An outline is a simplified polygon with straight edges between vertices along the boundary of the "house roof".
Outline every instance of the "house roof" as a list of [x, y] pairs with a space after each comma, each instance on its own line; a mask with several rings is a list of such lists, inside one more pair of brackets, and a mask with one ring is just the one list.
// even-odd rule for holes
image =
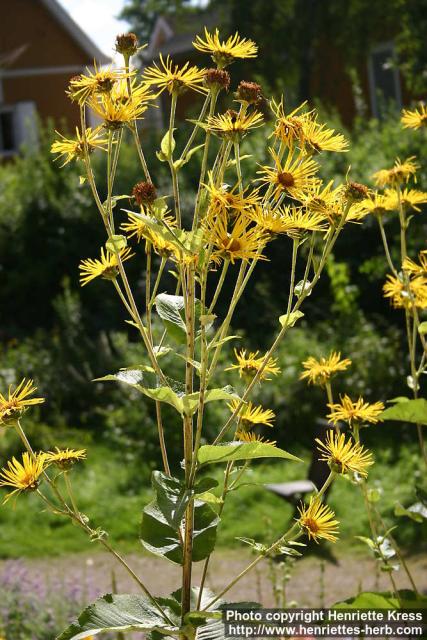
[[80, 46], [90, 58], [95, 59], [102, 64], [106, 64], [110, 60], [95, 44], [72, 18], [68, 12], [59, 4], [58, 0], [41, 0], [41, 2], [50, 12], [70, 35]]

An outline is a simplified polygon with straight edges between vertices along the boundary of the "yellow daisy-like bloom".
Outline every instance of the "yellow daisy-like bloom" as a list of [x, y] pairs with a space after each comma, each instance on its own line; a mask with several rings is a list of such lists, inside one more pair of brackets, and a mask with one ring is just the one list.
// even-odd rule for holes
[[246, 443], [254, 443], [256, 442], [276, 446], [277, 441], [273, 441], [265, 439], [264, 437], [254, 433], [246, 431], [237, 431], [235, 435], [238, 441]]
[[37, 389], [31, 379], [27, 380], [24, 378], [13, 392], [10, 385], [7, 396], [0, 393], [0, 424], [3, 425], [16, 421], [22, 413], [26, 411], [28, 407], [46, 402], [44, 398], [32, 398], [30, 397]]
[[224, 138], [236, 142], [240, 141], [251, 129], [259, 127], [263, 125], [263, 117], [261, 113], [254, 111], [247, 113], [239, 113], [230, 109], [226, 113], [208, 117], [207, 122], [201, 125], [201, 126], [220, 138]]
[[57, 466], [62, 470], [67, 470], [71, 468], [75, 463], [82, 460], [86, 458], [86, 450], [84, 449], [81, 450], [67, 449], [60, 450], [57, 446], [55, 451], [50, 451], [45, 454], [46, 465], [53, 464]]
[[[320, 181], [316, 181], [310, 188], [309, 191], [298, 196], [298, 199], [303, 206], [315, 213], [322, 215], [324, 219], [332, 226], [336, 226], [341, 220], [346, 206], [345, 189], [345, 185], [340, 185], [334, 189], [332, 180], [327, 185], [323, 185]], [[363, 205], [362, 202], [352, 202], [346, 216], [346, 222], [358, 222], [369, 213]]]
[[[382, 194], [378, 192], [371, 192], [368, 197], [361, 201], [361, 205], [366, 212], [373, 215], [380, 216], [384, 215], [391, 212], [395, 210], [393, 201], [386, 192], [386, 194]], [[395, 195], [395, 191], [391, 192]]]
[[290, 148], [298, 141], [302, 147], [304, 139], [304, 130], [303, 125], [310, 117], [313, 112], [302, 111], [306, 106], [306, 101], [291, 112], [286, 115], [284, 104], [283, 96], [278, 104], [273, 98], [269, 104], [276, 118], [275, 127], [272, 134], [279, 140], [284, 143]]
[[298, 237], [307, 232], [321, 231], [325, 229], [325, 218], [319, 214], [310, 212], [305, 209], [289, 205], [283, 208], [279, 207], [275, 211], [263, 210], [257, 209], [251, 216], [256, 223], [266, 232], [272, 234], [280, 233], [285, 234], [293, 238]]
[[427, 276], [427, 250], [419, 252], [418, 257], [420, 264], [418, 264], [410, 258], [408, 257], [405, 258], [402, 264], [402, 270], [412, 275], [419, 276]]
[[417, 129], [422, 128], [427, 126], [427, 110], [426, 105], [420, 103], [419, 107], [414, 110], [403, 109], [402, 112], [401, 122], [402, 122], [404, 128], [410, 128]]
[[209, 209], [207, 215], [211, 215], [215, 216], [225, 210], [230, 217], [238, 213], [247, 212], [254, 207], [258, 205], [260, 201], [260, 197], [257, 189], [248, 192], [244, 192], [243, 195], [238, 192], [238, 187], [231, 189], [227, 185], [223, 184], [218, 187], [215, 183], [212, 172], [209, 172], [209, 178], [208, 183], [203, 184], [209, 194]]
[[[239, 421], [246, 430], [251, 428], [256, 425], [263, 425], [273, 427], [272, 421], [274, 420], [275, 416], [274, 412], [269, 409], [263, 409], [261, 405], [256, 406], [249, 402], [249, 403], [241, 407], [238, 413], [238, 417]], [[227, 405], [233, 414], [240, 403], [239, 400], [233, 400]]]
[[8, 468], [3, 468], [0, 474], [0, 486], [14, 487], [14, 490], [5, 497], [3, 503], [6, 503], [14, 495], [26, 491], [33, 491], [37, 489], [38, 485], [38, 481], [45, 468], [46, 454], [42, 453], [32, 456], [27, 452], [22, 453], [22, 465], [14, 456], [12, 461], [8, 461]]
[[349, 144], [344, 135], [337, 133], [332, 129], [327, 128], [325, 124], [318, 124], [317, 117], [304, 119], [302, 123], [302, 140], [305, 146], [305, 151], [308, 153], [327, 151], [338, 152], [347, 152]]
[[[264, 356], [258, 356], [259, 351], [246, 353], [246, 349], [242, 349], [239, 353], [235, 348], [234, 352], [237, 360], [237, 364], [232, 365], [224, 370], [228, 371], [236, 369], [239, 371], [239, 377], [243, 377], [252, 378], [260, 371], [264, 361]], [[267, 363], [259, 377], [260, 380], [271, 380], [266, 376], [271, 375], [277, 375], [280, 373], [280, 369], [277, 365], [277, 358], [270, 357], [267, 361]]]
[[307, 535], [316, 542], [320, 539], [325, 539], [336, 543], [339, 523], [335, 518], [335, 514], [327, 505], [323, 504], [319, 498], [312, 496], [308, 506], [302, 504], [298, 509], [300, 516], [297, 521], [300, 526]]
[[85, 104], [93, 95], [107, 94], [111, 92], [116, 82], [131, 77], [134, 72], [126, 73], [124, 70], [108, 68], [103, 70], [98, 68], [95, 61], [93, 71], [87, 68], [87, 75], [82, 74], [71, 79], [69, 85], [69, 89], [67, 93], [72, 100], [77, 102], [81, 105]]
[[372, 454], [365, 450], [363, 446], [355, 442], [350, 438], [346, 441], [345, 435], [336, 433], [331, 428], [327, 433], [325, 442], [317, 438], [318, 448], [321, 453], [320, 460], [327, 462], [331, 470], [343, 475], [351, 471], [359, 474], [365, 478], [368, 474], [368, 469], [374, 462]]
[[[80, 282], [82, 286], [84, 286], [94, 279], [98, 277], [109, 280], [114, 280], [119, 272], [118, 261], [117, 255], [108, 252], [101, 248], [100, 259], [88, 259], [82, 260], [79, 266], [80, 274]], [[118, 252], [122, 262], [123, 262], [131, 258], [135, 254], [131, 254], [131, 248], [127, 247]]]
[[239, 214], [230, 221], [226, 212], [221, 212], [216, 217], [208, 216], [203, 223], [207, 241], [213, 244], [214, 251], [213, 254], [215, 258], [220, 258], [228, 260], [233, 264], [237, 260], [248, 261], [255, 258], [260, 259], [266, 259], [261, 252], [266, 243], [266, 238], [259, 227], [253, 225], [252, 220], [243, 214]]
[[310, 357], [302, 363], [303, 367], [307, 370], [300, 375], [300, 380], [307, 379], [309, 384], [323, 386], [337, 373], [346, 370], [351, 364], [351, 360], [347, 358], [341, 359], [341, 353], [333, 352], [327, 357], [321, 357], [318, 361], [315, 357]]
[[252, 58], [256, 57], [258, 49], [257, 45], [251, 39], [241, 38], [237, 32], [226, 40], [220, 41], [218, 28], [213, 34], [209, 33], [205, 26], [204, 32], [205, 40], [198, 35], [192, 45], [199, 51], [210, 54], [213, 60], [219, 68], [223, 68], [230, 64], [237, 59]]
[[107, 138], [102, 138], [100, 135], [103, 127], [98, 127], [93, 130], [89, 126], [86, 130], [83, 136], [76, 126], [76, 139], [69, 139], [57, 132], [61, 139], [54, 142], [51, 146], [51, 153], [58, 154], [55, 160], [64, 159], [61, 168], [73, 160], [80, 159], [84, 159], [85, 155], [85, 139], [89, 154], [96, 149], [106, 150], [108, 142]]
[[149, 102], [155, 97], [146, 84], [137, 84], [134, 79], [131, 86], [131, 94], [129, 97], [127, 81], [123, 81], [117, 82], [110, 93], [92, 96], [88, 102], [88, 104], [93, 111], [98, 116], [104, 121], [104, 125], [107, 129], [116, 130], [137, 120], [141, 119], [148, 107]]
[[316, 182], [315, 175], [318, 169], [318, 165], [313, 159], [309, 158], [293, 157], [293, 154], [288, 154], [283, 165], [278, 156], [274, 150], [270, 149], [275, 165], [273, 168], [268, 166], [263, 166], [261, 171], [257, 172], [262, 176], [258, 179], [262, 183], [273, 187], [273, 192], [276, 200], [283, 194], [297, 199], [301, 194], [310, 190]]
[[[419, 190], [406, 188], [401, 190], [400, 197], [400, 204], [406, 212], [414, 211], [419, 212], [421, 209], [419, 205], [427, 203], [427, 193]], [[388, 200], [389, 206], [395, 211], [399, 211], [399, 200], [397, 192], [391, 189], [387, 189], [384, 195]]]
[[[427, 277], [415, 277], [406, 282], [402, 278], [391, 275], [387, 275], [387, 282], [383, 286], [383, 294], [385, 298], [390, 298], [394, 308], [408, 308], [415, 307], [421, 309], [427, 309]], [[407, 271], [409, 264], [407, 260], [404, 264], [404, 267]]]
[[389, 169], [383, 169], [373, 174], [374, 181], [381, 188], [389, 186], [398, 186], [402, 184], [407, 183], [410, 178], [416, 176], [416, 171], [420, 168], [418, 164], [414, 162], [416, 156], [412, 156], [403, 162], [402, 162], [397, 158], [393, 167]]
[[171, 60], [168, 55], [165, 61], [160, 53], [160, 67], [155, 61], [151, 67], [147, 67], [143, 72], [142, 77], [145, 83], [151, 86], [156, 86], [161, 93], [166, 90], [171, 94], [179, 95], [190, 89], [199, 93], [205, 94], [209, 91], [204, 84], [204, 79], [206, 71], [195, 66], [190, 66], [190, 62], [186, 62], [181, 68]]
[[346, 393], [341, 399], [341, 403], [334, 403], [326, 405], [331, 409], [331, 413], [326, 416], [333, 424], [343, 421], [352, 425], [354, 422], [359, 423], [376, 423], [381, 420], [380, 415], [385, 409], [383, 402], [369, 403], [365, 402], [361, 396], [357, 401], [353, 402]]

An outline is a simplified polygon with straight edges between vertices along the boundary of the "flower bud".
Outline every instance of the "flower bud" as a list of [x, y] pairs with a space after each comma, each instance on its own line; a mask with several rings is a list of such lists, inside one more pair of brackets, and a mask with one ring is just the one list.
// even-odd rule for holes
[[248, 104], [258, 104], [262, 99], [262, 89], [260, 85], [254, 82], [245, 81], [241, 81], [238, 86], [237, 90], [235, 94], [235, 99], [240, 102], [244, 102]]
[[115, 47], [116, 51], [127, 57], [133, 56], [137, 52], [139, 44], [137, 36], [131, 32], [130, 33], [118, 35], [116, 38], [116, 42]]
[[224, 70], [215, 68], [211, 68], [206, 71], [204, 80], [205, 84], [208, 88], [216, 88], [219, 90], [223, 89], [226, 91], [228, 91], [230, 83], [230, 76], [228, 72]]
[[353, 202], [358, 202], [363, 200], [368, 197], [368, 191], [369, 193], [368, 187], [362, 184], [355, 182], [348, 182], [346, 186], [345, 192], [345, 196], [348, 201]]
[[132, 191], [132, 195], [139, 206], [140, 205], [151, 205], [155, 201], [157, 196], [157, 192], [155, 186], [150, 182], [145, 181], [141, 181], [134, 186]]

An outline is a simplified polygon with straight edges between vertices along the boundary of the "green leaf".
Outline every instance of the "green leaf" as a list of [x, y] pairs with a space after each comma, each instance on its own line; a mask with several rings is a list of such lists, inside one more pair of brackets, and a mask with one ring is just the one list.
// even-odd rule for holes
[[[146, 632], [155, 630], [164, 635], [177, 634], [178, 626], [172, 625], [168, 626], [165, 620], [154, 604], [145, 597], [140, 595], [122, 595], [108, 594], [98, 599], [81, 613], [77, 621], [72, 624], [59, 636], [58, 640], [79, 640], [107, 632], [120, 632], [135, 631]], [[176, 615], [166, 609], [167, 616], [176, 620]]]
[[398, 590], [399, 599], [396, 598], [395, 595], [389, 592], [363, 592], [354, 597], [348, 599], [334, 604], [332, 608], [357, 609], [421, 609], [427, 608], [427, 596], [417, 594], [413, 591], [409, 590]]
[[[214, 401], [229, 400], [239, 400], [239, 397], [231, 386], [227, 385], [226, 387], [207, 390], [204, 397], [204, 404]], [[186, 415], [193, 415], [197, 408], [199, 403], [199, 392], [191, 393], [182, 397], [184, 411]]]
[[162, 386], [162, 387], [153, 388], [149, 388], [141, 387], [141, 391], [147, 396], [156, 401], [166, 403], [172, 406], [182, 415], [184, 411], [184, 408], [182, 398], [174, 391], [169, 387]]
[[[182, 542], [182, 536], [178, 533], [178, 529], [171, 526], [155, 501], [143, 509], [141, 532], [141, 541], [144, 547], [155, 555], [162, 556], [177, 564], [182, 564], [183, 559]], [[197, 562], [204, 559], [214, 550], [216, 539], [216, 532], [219, 521], [217, 514], [209, 505], [196, 499], [194, 503], [193, 561]]]
[[384, 410], [381, 415], [381, 420], [392, 420], [412, 423], [417, 424], [427, 425], [427, 401], [423, 397], [418, 399], [408, 400], [396, 402], [395, 405]]
[[172, 136], [170, 136], [170, 132], [168, 130], [164, 135], [161, 142], [161, 152], [167, 159], [171, 157], [176, 145], [173, 133], [176, 129], [174, 128], [172, 131]]
[[192, 156], [199, 150], [204, 147], [204, 143], [189, 150], [186, 155], [173, 163], [174, 169], [178, 170], [188, 163]]
[[186, 339], [186, 329], [185, 320], [184, 299], [182, 296], [172, 295], [163, 293], [156, 296], [155, 303], [157, 312], [170, 336], [180, 343], [185, 343]]
[[270, 444], [260, 442], [244, 443], [235, 441], [231, 443], [216, 445], [205, 445], [200, 448], [198, 454], [198, 461], [201, 465], [206, 464], [227, 462], [237, 460], [248, 460], [264, 458], [279, 458], [292, 460], [296, 462], [302, 462], [302, 460], [282, 449]]
[[285, 326], [290, 328], [294, 326], [297, 321], [304, 316], [304, 313], [298, 310], [297, 311], [286, 314], [279, 317], [279, 321], [282, 327], [286, 327]]
[[400, 517], [402, 516], [406, 516], [418, 523], [422, 523], [427, 517], [427, 507], [421, 502], [419, 502], [414, 504], [407, 508], [403, 507], [400, 503], [396, 503], [394, 512], [396, 516]]
[[418, 331], [421, 335], [425, 335], [427, 332], [427, 321], [424, 321], [420, 323], [418, 327]]
[[160, 471], [153, 471], [152, 476], [152, 482], [153, 488], [156, 494], [157, 505], [164, 516], [168, 524], [176, 530], [178, 529], [190, 500], [192, 492], [185, 487], [184, 483], [177, 478], [169, 476]]
[[106, 249], [112, 254], [118, 253], [127, 246], [127, 238], [122, 235], [112, 235], [106, 242]]

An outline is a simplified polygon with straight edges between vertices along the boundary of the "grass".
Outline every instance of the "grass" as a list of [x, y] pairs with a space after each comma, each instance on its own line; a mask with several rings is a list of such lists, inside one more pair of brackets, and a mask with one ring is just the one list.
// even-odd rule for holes
[[[126, 464], [116, 452], [102, 446], [90, 445], [88, 449], [88, 461], [77, 466], [72, 474], [75, 493], [80, 510], [89, 517], [94, 528], [101, 527], [109, 533], [111, 542], [128, 552], [141, 552], [138, 534], [142, 508], [151, 500], [152, 492], [146, 479], [146, 470], [143, 474], [134, 462]], [[218, 544], [224, 548], [232, 548], [242, 544], [235, 538], [242, 536], [262, 541], [272, 540], [284, 531], [293, 515], [291, 506], [256, 483], [281, 482], [305, 478], [307, 466], [286, 461], [258, 464], [249, 469], [243, 479], [244, 486], [229, 495], [218, 533]], [[92, 550], [97, 543], [91, 543], [82, 531], [64, 518], [45, 512], [42, 504], [36, 495], [24, 495], [0, 508], [0, 557], [42, 556]], [[378, 488], [382, 496], [379, 505], [389, 524], [400, 524], [395, 534], [405, 546], [409, 546], [422, 537], [420, 526], [406, 519], [393, 518], [394, 505], [397, 500], [407, 505], [411, 503], [411, 487], [413, 483], [416, 455], [408, 449], [402, 449], [399, 454], [399, 464], [395, 462], [389, 452], [383, 451], [370, 475], [370, 486]], [[344, 478], [338, 478], [331, 490], [328, 503], [335, 510], [340, 521], [340, 546], [356, 548], [361, 544], [354, 539], [358, 535], [369, 535], [368, 525], [359, 489]], [[223, 466], [212, 466], [208, 473], [222, 483]], [[136, 489], [138, 474], [143, 477], [141, 490]]]

